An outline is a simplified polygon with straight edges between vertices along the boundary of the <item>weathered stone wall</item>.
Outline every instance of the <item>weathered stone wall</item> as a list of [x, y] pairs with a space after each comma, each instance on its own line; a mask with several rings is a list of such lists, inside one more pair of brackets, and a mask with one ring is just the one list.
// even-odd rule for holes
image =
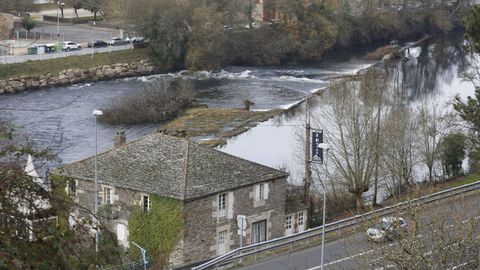
[[127, 63], [121, 63], [85, 69], [69, 69], [56, 74], [48, 74], [37, 76], [25, 76], [4, 80], [0, 80], [0, 94], [9, 93], [15, 93], [23, 91], [51, 87], [69, 85], [77, 83], [88, 82], [138, 76], [154, 74], [157, 70], [148, 60], [143, 60], [139, 62]]
[[[246, 237], [243, 238], [243, 245], [247, 245], [251, 244], [251, 223], [265, 219], [267, 220], [267, 240], [283, 236], [284, 232], [285, 202], [287, 181], [283, 178], [277, 180], [268, 182], [268, 198], [262, 203], [255, 202], [255, 185], [248, 186], [229, 191], [233, 194], [233, 213], [225, 219], [218, 219], [216, 212], [218, 204], [218, 194], [185, 203], [185, 221], [184, 244], [185, 264], [206, 260], [218, 255], [217, 250], [218, 233], [222, 231], [227, 231], [227, 247], [225, 253], [239, 247], [239, 237], [237, 233], [237, 215], [245, 215], [247, 220]], [[232, 196], [227, 196], [227, 200], [231, 200]]]
[[0, 13], [0, 40], [10, 39], [11, 38], [14, 24], [14, 19], [13, 15], [4, 13]]
[[[255, 200], [255, 190], [256, 184], [225, 192], [228, 196], [228, 201], [232, 202], [231, 208], [225, 219], [217, 218], [218, 194], [187, 202], [184, 206], [184, 215], [185, 221], [182, 239], [177, 244], [170, 257], [170, 266], [176, 266], [185, 265], [209, 259], [218, 255], [218, 234], [222, 231], [227, 231], [226, 252], [239, 247], [239, 237], [237, 233], [237, 215], [245, 215], [247, 219], [246, 235], [243, 239], [243, 245], [251, 245], [251, 223], [261, 220], [267, 220], [267, 240], [280, 237], [284, 235], [285, 202], [287, 181], [283, 178], [268, 182], [268, 199], [260, 201]], [[115, 220], [111, 221], [109, 225], [112, 232], [116, 233], [116, 223], [128, 224], [129, 214], [127, 210], [130, 206], [141, 203], [142, 193], [137, 192], [126, 189], [106, 186], [112, 188], [113, 194], [112, 199], [114, 204], [117, 208]], [[93, 213], [94, 209], [94, 182], [78, 180], [77, 185], [77, 191], [76, 202], [88, 209]], [[103, 184], [99, 184], [99, 198], [103, 197]]]

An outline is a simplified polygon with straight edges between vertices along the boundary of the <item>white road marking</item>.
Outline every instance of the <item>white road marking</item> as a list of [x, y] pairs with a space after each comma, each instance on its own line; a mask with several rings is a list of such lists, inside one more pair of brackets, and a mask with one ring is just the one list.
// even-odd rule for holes
[[[336, 261], [331, 262], [324, 264], [325, 267], [328, 266], [339, 263], [341, 262], [350, 260], [355, 258], [358, 257], [373, 253], [374, 251], [373, 249], [368, 251], [360, 253], [347, 257], [341, 259]], [[308, 270], [312, 270], [321, 269], [321, 266], [317, 266], [312, 268], [306, 269]]]

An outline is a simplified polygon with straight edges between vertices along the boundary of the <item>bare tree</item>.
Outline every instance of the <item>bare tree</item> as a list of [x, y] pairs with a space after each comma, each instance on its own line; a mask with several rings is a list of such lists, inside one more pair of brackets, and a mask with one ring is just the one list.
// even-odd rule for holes
[[415, 114], [417, 121], [417, 128], [418, 139], [417, 148], [419, 152], [419, 157], [422, 163], [425, 164], [428, 170], [428, 181], [433, 182], [436, 178], [435, 166], [439, 159], [440, 151], [438, 145], [448, 128], [447, 113], [445, 106], [444, 106], [434, 98], [435, 99], [425, 99], [420, 103], [416, 109]]
[[371, 183], [374, 178], [376, 163], [377, 138], [376, 134], [377, 122], [377, 103], [375, 98], [379, 96], [372, 93], [369, 80], [374, 79], [373, 75], [361, 76], [359, 82], [348, 80], [342, 80], [333, 84], [329, 92], [325, 94], [325, 102], [314, 116], [314, 121], [316, 125], [325, 128], [325, 140], [330, 146], [329, 156], [336, 170], [341, 176], [338, 183], [355, 196], [357, 209], [362, 208], [363, 204], [362, 194], [370, 189]]
[[416, 141], [415, 134], [417, 127], [413, 119], [413, 113], [411, 108], [406, 106], [402, 106], [400, 107], [396, 107], [391, 110], [387, 117], [384, 130], [385, 144], [382, 157], [386, 175], [390, 181], [387, 181], [387, 187], [389, 187], [389, 192], [394, 195], [403, 193], [414, 181], [413, 177], [414, 167], [416, 163], [415, 142]]
[[[480, 261], [478, 254], [480, 247], [480, 241], [478, 234], [479, 221], [476, 217], [479, 213], [475, 203], [466, 201], [457, 202], [435, 207], [427, 206], [411, 206], [404, 210], [396, 212], [395, 217], [403, 217], [407, 225], [403, 229], [393, 224], [391, 232], [386, 232], [392, 242], [388, 245], [381, 243], [377, 243], [372, 246], [367, 246], [371, 250], [365, 254], [364, 258], [358, 261], [360, 269], [376, 269], [380, 267], [409, 270], [462, 269], [478, 269]], [[374, 226], [378, 224], [378, 219], [374, 219], [369, 226]]]

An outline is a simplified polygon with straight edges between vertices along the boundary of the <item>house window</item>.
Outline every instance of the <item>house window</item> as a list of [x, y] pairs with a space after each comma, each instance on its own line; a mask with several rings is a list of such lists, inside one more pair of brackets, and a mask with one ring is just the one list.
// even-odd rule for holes
[[76, 196], [76, 181], [72, 179], [68, 181], [68, 194], [71, 196]]
[[260, 183], [262, 184], [255, 185], [255, 200], [258, 201], [262, 201], [268, 199], [268, 183]]
[[292, 216], [286, 216], [285, 219], [285, 229], [291, 229], [292, 227]]
[[252, 244], [263, 242], [264, 242], [268, 239], [266, 239], [267, 231], [267, 222], [266, 220], [262, 220], [257, 222], [252, 223], [252, 233], [251, 240]]
[[104, 187], [103, 194], [103, 200], [104, 204], [110, 204], [112, 203], [111, 198], [111, 188]]
[[298, 222], [297, 222], [299, 227], [304, 225], [304, 213], [302, 212], [300, 213], [298, 213]]
[[264, 200], [265, 196], [264, 197], [265, 187], [263, 183], [259, 185], [259, 189], [258, 198], [260, 200]]
[[218, 217], [219, 219], [223, 219], [226, 218], [226, 193], [223, 193], [218, 195], [218, 210], [217, 208]]
[[149, 196], [145, 195], [144, 195], [142, 200], [143, 208], [143, 212], [145, 212], [145, 213], [149, 211], [151, 207], [151, 201]]

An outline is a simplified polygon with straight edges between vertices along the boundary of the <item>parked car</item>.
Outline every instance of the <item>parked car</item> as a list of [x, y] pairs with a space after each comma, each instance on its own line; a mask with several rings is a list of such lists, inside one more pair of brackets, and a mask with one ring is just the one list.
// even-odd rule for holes
[[124, 40], [127, 42], [132, 43], [140, 43], [144, 42], [144, 38], [142, 37], [136, 36], [132, 36], [134, 37], [128, 37]]
[[81, 46], [77, 43], [70, 41], [66, 41], [62, 43], [62, 50], [64, 51], [77, 50], [81, 49]]
[[97, 41], [89, 42], [87, 46], [90, 48], [91, 48], [94, 47], [92, 48], [107, 47], [108, 45], [108, 43], [102, 40], [95, 40]]
[[114, 46], [121, 45], [125, 45], [126, 43], [126, 42], [123, 38], [117, 37], [115, 37], [108, 41], [108, 44]]
[[407, 230], [407, 223], [403, 218], [399, 217], [383, 217], [380, 223], [373, 227], [368, 229], [367, 232], [368, 240], [374, 242], [385, 242], [389, 240], [399, 239]]

